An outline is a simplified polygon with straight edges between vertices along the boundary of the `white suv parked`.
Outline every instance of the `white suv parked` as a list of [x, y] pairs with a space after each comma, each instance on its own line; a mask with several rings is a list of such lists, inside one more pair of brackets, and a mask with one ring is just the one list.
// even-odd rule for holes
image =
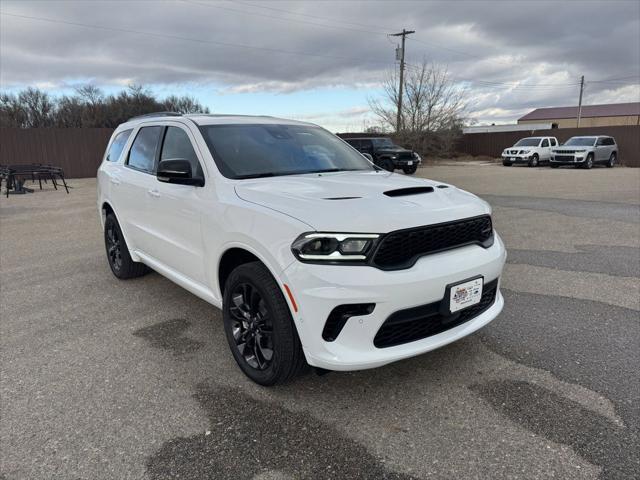
[[512, 147], [506, 149], [502, 152], [503, 166], [510, 166], [515, 163], [525, 163], [530, 167], [536, 167], [543, 163], [548, 163], [550, 160], [552, 149], [558, 145], [557, 137], [529, 137], [521, 139]]
[[123, 279], [143, 275], [149, 267], [222, 310], [224, 327], [233, 356], [244, 373], [259, 384], [270, 385], [288, 380], [308, 364], [325, 370], [348, 370], [372, 368], [438, 348], [474, 332], [494, 319], [504, 306], [498, 283], [506, 256], [504, 245], [492, 226], [490, 205], [473, 195], [446, 184], [385, 172], [336, 136], [315, 125], [267, 117], [195, 115], [181, 116], [166, 114], [136, 118], [116, 128], [98, 172], [98, 208], [101, 213], [108, 262], [114, 275]]

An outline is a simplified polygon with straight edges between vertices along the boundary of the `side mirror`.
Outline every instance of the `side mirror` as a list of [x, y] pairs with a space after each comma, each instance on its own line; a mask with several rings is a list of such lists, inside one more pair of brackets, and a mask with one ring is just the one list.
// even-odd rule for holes
[[159, 181], [167, 183], [187, 185], [196, 186], [200, 187], [204, 186], [204, 178], [193, 178], [192, 173], [191, 164], [188, 160], [182, 159], [167, 159], [159, 162], [156, 176]]
[[364, 157], [368, 159], [369, 161], [374, 162], [374, 160], [371, 154], [367, 153], [361, 153]]

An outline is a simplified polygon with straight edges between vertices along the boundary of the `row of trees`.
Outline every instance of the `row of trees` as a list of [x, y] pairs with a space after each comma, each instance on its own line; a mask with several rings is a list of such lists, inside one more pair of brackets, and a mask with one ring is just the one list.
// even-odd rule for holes
[[158, 99], [146, 87], [133, 85], [116, 94], [107, 95], [97, 87], [89, 85], [75, 89], [75, 94], [55, 97], [37, 88], [28, 88], [16, 94], [0, 93], [0, 127], [34, 128], [39, 127], [115, 127], [133, 116], [162, 111], [170, 111], [182, 113], [209, 113], [209, 109], [192, 97], [172, 95], [164, 99]]
[[[409, 66], [404, 77], [401, 123], [401, 129], [394, 134], [397, 142], [408, 146], [426, 155], [447, 156], [454, 154], [455, 145], [461, 134], [467, 106], [467, 91], [454, 83], [445, 68], [424, 61], [418, 66]], [[399, 96], [399, 86], [398, 71], [388, 72], [383, 84], [383, 94], [381, 98], [370, 98], [369, 103], [371, 110], [379, 119], [382, 131], [395, 131]]]

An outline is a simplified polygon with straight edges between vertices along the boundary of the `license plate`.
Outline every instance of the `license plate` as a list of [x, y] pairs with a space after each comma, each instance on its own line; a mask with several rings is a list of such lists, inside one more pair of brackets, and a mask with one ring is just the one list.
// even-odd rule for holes
[[412, 166], [413, 165], [413, 161], [408, 161], [407, 164], [408, 166]]
[[516, 161], [516, 158], [514, 157], [509, 158], [510, 161]]
[[478, 304], [481, 300], [483, 288], [483, 280], [482, 276], [477, 278], [449, 286], [449, 309], [450, 313], [454, 313], [468, 307]]

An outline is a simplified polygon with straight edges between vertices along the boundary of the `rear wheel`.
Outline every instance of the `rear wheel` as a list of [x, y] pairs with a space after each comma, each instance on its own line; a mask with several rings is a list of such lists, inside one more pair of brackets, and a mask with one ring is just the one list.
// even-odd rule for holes
[[611, 154], [608, 161], [607, 162], [606, 166], [609, 168], [613, 168], [617, 159], [616, 157], [616, 153], [615, 152]]
[[395, 168], [394, 164], [392, 160], [388, 158], [381, 160], [381, 167], [386, 170], [392, 172], [393, 172]]
[[539, 164], [539, 158], [538, 154], [534, 154], [529, 161], [528, 166], [531, 167], [537, 167]]
[[287, 303], [278, 285], [266, 267], [261, 262], [252, 262], [238, 266], [229, 276], [225, 285], [223, 304], [223, 317], [226, 336], [234, 358], [241, 369], [250, 379], [259, 384], [268, 386], [287, 382], [301, 372], [306, 364], [300, 341]]
[[417, 165], [413, 165], [411, 166], [407, 166], [403, 167], [403, 172], [406, 174], [414, 174], [417, 170]]
[[134, 262], [129, 254], [129, 250], [120, 227], [114, 214], [110, 212], [105, 219], [104, 234], [105, 246], [109, 265], [114, 275], [120, 279], [126, 279], [138, 277], [148, 273], [148, 268], [143, 264], [138, 262]]

